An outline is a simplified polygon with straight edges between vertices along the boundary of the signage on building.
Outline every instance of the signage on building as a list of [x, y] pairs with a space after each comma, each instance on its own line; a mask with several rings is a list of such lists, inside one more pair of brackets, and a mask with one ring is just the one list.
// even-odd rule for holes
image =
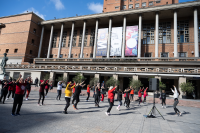
[[127, 26], [126, 29], [126, 45], [125, 52], [125, 56], [137, 56], [138, 40], [138, 26]]
[[97, 45], [96, 56], [106, 56], [107, 54], [107, 44], [108, 32], [108, 28], [104, 28], [102, 29], [98, 29], [98, 38]]
[[122, 43], [122, 27], [115, 27], [113, 28], [112, 29], [111, 43], [110, 52], [110, 56], [121, 56], [121, 49], [122, 45], [121, 47]]

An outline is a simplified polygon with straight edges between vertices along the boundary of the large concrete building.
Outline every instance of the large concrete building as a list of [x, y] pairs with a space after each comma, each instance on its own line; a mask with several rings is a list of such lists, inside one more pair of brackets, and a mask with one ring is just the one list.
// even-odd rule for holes
[[[200, 97], [200, 65], [199, 50], [200, 40], [199, 36], [200, 30], [200, 22], [198, 18], [200, 18], [200, 4], [199, 0], [194, 2], [190, 2], [144, 8], [142, 8], [135, 10], [128, 10], [89, 15], [66, 18], [50, 20], [45, 21], [41, 20], [39, 24], [34, 22], [37, 26], [37, 38], [41, 41], [37, 41], [34, 46], [30, 45], [31, 48], [35, 46], [34, 55], [35, 57], [37, 55], [32, 64], [27, 64], [27, 60], [22, 60], [22, 64], [7, 64], [7, 73], [16, 79], [20, 72], [25, 77], [30, 74], [33, 78], [37, 77], [42, 78], [46, 73], [50, 74], [50, 79], [56, 81], [60, 76], [67, 77], [70, 81], [76, 73], [80, 72], [87, 78], [86, 82], [87, 84], [92, 77], [99, 77], [101, 81], [105, 81], [110, 77], [114, 77], [120, 81], [120, 88], [126, 88], [129, 83], [129, 78], [140, 79], [144, 86], [148, 86], [148, 78], [152, 77], [159, 78], [162, 82], [166, 84], [168, 94], [173, 84], [180, 88], [179, 85], [187, 80], [193, 83], [195, 87], [195, 93], [199, 99]], [[127, 26], [138, 26], [137, 51], [135, 56], [127, 56], [125, 50], [126, 52]], [[112, 38], [116, 36], [111, 34], [114, 33], [114, 27], [121, 27], [121, 50], [120, 56], [111, 56], [110, 52], [112, 48]], [[107, 28], [108, 35], [105, 41], [107, 47], [105, 55], [99, 56], [98, 53], [98, 47], [99, 41], [98, 36], [100, 33], [98, 29], [103, 29]], [[5, 35], [0, 34], [0, 45], [5, 47], [0, 52], [1, 56], [5, 51], [5, 49], [14, 49], [15, 44], [6, 45], [1, 40]], [[34, 13], [28, 13], [12, 16], [17, 18], [29, 15], [36, 16]], [[1, 33], [4, 33], [10, 25], [5, 23], [6, 27], [1, 29]], [[8, 57], [11, 58], [13, 53], [8, 53]], [[26, 42], [22, 47], [29, 47]], [[1, 19], [7, 18], [3, 16], [0, 20], [2, 24]], [[33, 28], [28, 31], [32, 32]]]

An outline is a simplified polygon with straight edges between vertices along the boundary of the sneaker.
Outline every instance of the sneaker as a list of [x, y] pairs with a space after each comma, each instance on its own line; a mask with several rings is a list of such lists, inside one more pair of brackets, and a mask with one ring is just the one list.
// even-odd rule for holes
[[9, 98], [6, 98], [7, 101]]
[[179, 116], [182, 116], [182, 113], [180, 111]]
[[104, 113], [108, 116], [110, 115], [106, 112]]
[[16, 113], [16, 116], [20, 116], [20, 113]]
[[64, 114], [69, 114], [65, 111], [61, 112]]
[[163, 105], [162, 108], [164, 108]]
[[25, 99], [28, 100], [28, 98]]
[[41, 106], [41, 104], [38, 104], [38, 106]]
[[16, 115], [12, 113], [11, 115], [13, 116], [17, 116]]

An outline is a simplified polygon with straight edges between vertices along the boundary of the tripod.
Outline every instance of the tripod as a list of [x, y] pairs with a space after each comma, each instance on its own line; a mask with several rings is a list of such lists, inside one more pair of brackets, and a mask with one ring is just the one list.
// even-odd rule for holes
[[155, 92], [154, 95], [154, 99], [153, 106], [148, 115], [147, 114], [147, 118], [157, 118], [153, 115], [155, 111], [156, 109], [157, 111], [160, 115], [160, 117], [161, 115], [164, 120], [166, 120], [164, 118], [158, 110], [155, 105]]

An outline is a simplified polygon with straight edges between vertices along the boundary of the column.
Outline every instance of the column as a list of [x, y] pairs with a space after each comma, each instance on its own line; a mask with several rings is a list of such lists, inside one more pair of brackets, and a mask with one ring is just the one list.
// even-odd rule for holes
[[157, 11], [156, 16], [156, 23], [155, 21], [156, 25], [156, 27], [155, 25], [156, 29], [155, 42], [155, 56], [157, 59], [158, 55], [158, 49], [159, 35], [159, 15]]
[[96, 58], [96, 48], [97, 44], [98, 30], [98, 26], [99, 20], [97, 18], [96, 22], [95, 35], [94, 45], [93, 54], [93, 58]]
[[66, 82], [67, 83], [69, 79], [69, 73], [65, 72], [64, 74], [63, 72], [63, 78], [64, 82]]
[[64, 24], [62, 22], [61, 27], [60, 38], [59, 42], [59, 46], [57, 58], [60, 58], [61, 48], [62, 42], [63, 32], [63, 28]]
[[142, 32], [141, 34], [142, 21], [142, 15], [139, 15], [139, 32], [138, 45], [138, 58], [142, 57], [141, 56], [141, 36]]
[[198, 38], [198, 28], [199, 30], [198, 25], [198, 11], [196, 7], [194, 10], [194, 43], [195, 57], [199, 57], [199, 51]]
[[100, 83], [100, 74], [96, 74], [95, 73], [94, 78], [98, 78]]
[[85, 34], [86, 25], [86, 21], [84, 21], [83, 28], [82, 41], [81, 45], [81, 49], [80, 58], [83, 58], [83, 50], [84, 46]]
[[13, 80], [14, 78], [14, 71], [10, 71], [10, 78], [11, 76]]
[[123, 38], [122, 45], [122, 56], [120, 57], [124, 58], [125, 56], [125, 48], [126, 34], [126, 16], [124, 16], [123, 27], [123, 36], [122, 40]]
[[49, 44], [47, 57], [48, 59], [50, 56], [51, 48], [52, 42], [53, 30], [53, 23], [51, 26], [51, 30]]
[[50, 75], [49, 80], [54, 82], [52, 83], [53, 87], [55, 83], [54, 79], [55, 77], [55, 72], [50, 72]]
[[71, 52], [73, 39], [74, 30], [74, 26], [75, 22], [72, 22], [72, 27], [70, 41], [70, 46], [69, 51], [68, 58], [71, 58]]
[[119, 83], [120, 81], [119, 88], [123, 88], [123, 77], [119, 77]]
[[113, 77], [114, 79], [118, 80], [118, 75], [114, 74]]
[[161, 80], [161, 76], [155, 76], [155, 78], [159, 79], [160, 82]]
[[38, 58], [40, 58], [42, 45], [43, 39], [44, 30], [44, 26], [42, 26], [42, 30], [41, 35], [39, 48], [38, 54]]
[[138, 80], [138, 75], [133, 75], [132, 78], [134, 80]]
[[180, 98], [182, 98], [183, 93], [180, 87], [181, 82], [182, 83], [186, 83], [186, 77], [179, 77], [178, 84], [179, 85], [175, 87], [179, 88], [179, 90], [181, 94], [180, 93]]
[[174, 14], [174, 57], [178, 57], [177, 54], [178, 56], [177, 49], [177, 12], [175, 9]]
[[107, 58], [109, 58], [110, 54], [109, 56], [110, 52], [110, 46], [111, 40], [111, 36], [112, 32], [111, 34], [112, 22], [112, 18], [109, 18], [109, 34], [108, 39], [107, 52]]
[[[21, 71], [20, 73], [22, 76], [23, 79], [24, 77], [24, 71]], [[24, 78], [24, 80], [25, 80], [25, 79]]]

